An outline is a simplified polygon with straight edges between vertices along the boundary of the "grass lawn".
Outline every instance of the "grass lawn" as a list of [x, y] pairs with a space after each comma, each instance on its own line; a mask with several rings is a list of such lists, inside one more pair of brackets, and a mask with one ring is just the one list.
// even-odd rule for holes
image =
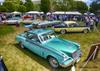
[[[8, 34], [8, 32], [1, 37], [0, 38], [0, 54], [3, 55], [4, 59], [5, 62], [9, 71], [66, 71], [66, 69], [52, 69], [47, 61], [47, 60], [44, 59], [31, 52], [26, 49], [23, 49], [19, 48], [19, 47], [16, 42], [15, 40], [15, 36], [20, 33], [26, 30], [25, 28], [21, 27], [15, 28], [17, 27], [12, 26], [14, 27], [11, 27], [8, 29], [13, 30], [11, 34], [10, 31]], [[90, 45], [93, 43], [99, 42], [100, 40], [100, 32], [99, 32], [92, 32], [87, 34], [81, 33], [69, 33], [64, 35], [60, 34], [59, 37], [70, 40], [80, 43], [82, 52], [83, 52], [83, 54], [81, 58], [81, 60], [76, 66], [76, 70], [79, 71], [80, 71], [81, 68], [84, 63], [84, 59], [85, 60], [88, 53], [89, 53]], [[83, 70], [84, 71], [99, 71], [100, 69], [100, 60], [96, 61], [93, 61], [89, 62]], [[1, 31], [3, 33], [2, 31], [8, 31], [4, 29], [5, 30], [2, 30], [0, 26], [0, 35], [1, 35]], [[7, 26], [6, 29], [8, 28]], [[100, 54], [99, 57], [100, 59]], [[100, 31], [100, 29], [98, 30]]]
[[1, 26], [0, 24], [0, 37], [1, 37], [10, 33], [14, 32], [14, 28], [11, 26], [3, 25]]
[[2, 44], [6, 42], [2, 42], [2, 39], [1, 38], [6, 35], [14, 32], [14, 28], [11, 26], [4, 25], [0, 25], [0, 46], [4, 45]]

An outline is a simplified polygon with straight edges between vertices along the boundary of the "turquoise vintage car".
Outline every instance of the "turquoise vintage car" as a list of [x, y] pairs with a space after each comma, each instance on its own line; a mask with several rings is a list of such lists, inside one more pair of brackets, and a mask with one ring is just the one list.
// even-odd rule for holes
[[33, 29], [35, 30], [30, 30], [20, 34], [16, 36], [16, 39], [18, 43], [19, 43], [21, 48], [26, 48], [37, 54], [42, 57], [46, 59], [48, 59], [49, 62], [52, 67], [57, 68], [60, 66], [63, 67], [67, 67], [74, 64], [75, 63], [79, 61], [82, 53], [80, 49], [80, 45], [77, 43], [67, 40], [62, 39], [57, 37], [57, 36], [54, 35], [54, 31], [50, 30], [42, 29]]

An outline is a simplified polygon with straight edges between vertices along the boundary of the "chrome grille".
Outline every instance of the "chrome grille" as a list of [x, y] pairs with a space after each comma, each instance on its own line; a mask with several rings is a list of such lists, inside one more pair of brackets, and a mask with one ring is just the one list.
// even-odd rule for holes
[[75, 51], [72, 55], [73, 59], [75, 59], [79, 58], [79, 54], [80, 54], [79, 50], [77, 51]]

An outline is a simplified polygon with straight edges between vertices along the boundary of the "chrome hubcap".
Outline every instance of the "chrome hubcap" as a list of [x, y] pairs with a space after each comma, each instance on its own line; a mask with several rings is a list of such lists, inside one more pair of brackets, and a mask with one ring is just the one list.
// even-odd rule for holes
[[64, 34], [65, 34], [65, 30], [62, 30], [61, 33]]
[[21, 48], [24, 48], [23, 44], [21, 42], [20, 44]]
[[55, 59], [51, 58], [50, 61], [50, 65], [51, 63], [52, 67], [57, 68], [58, 67], [58, 63]]
[[87, 33], [87, 30], [84, 30], [84, 33]]

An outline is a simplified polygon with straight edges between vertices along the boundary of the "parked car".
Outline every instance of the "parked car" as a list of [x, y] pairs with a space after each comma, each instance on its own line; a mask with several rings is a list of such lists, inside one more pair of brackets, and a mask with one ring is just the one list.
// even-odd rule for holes
[[8, 19], [3, 21], [3, 23], [10, 24], [16, 24], [16, 22], [19, 23], [21, 22], [21, 18], [17, 17], [19, 18], [16, 17], [12, 17], [14, 18], [10, 18]]
[[62, 39], [57, 37], [57, 36], [54, 35], [54, 31], [50, 30], [42, 29], [36, 29], [34, 30], [30, 30], [20, 34], [16, 36], [16, 40], [20, 45], [21, 48], [26, 48], [32, 51], [32, 52], [37, 54], [42, 57], [46, 59], [48, 59], [49, 62], [52, 67], [57, 68], [60, 66], [62, 67], [66, 67], [70, 66], [79, 61], [82, 54], [81, 50], [80, 49], [80, 45], [77, 43], [67, 40]]
[[36, 28], [34, 29], [38, 28], [38, 24], [42, 22], [40, 21], [34, 20], [33, 19], [32, 24], [25, 24], [25, 28], [33, 29]]
[[24, 19], [23, 18], [22, 23], [27, 24], [32, 24], [33, 20], [34, 19]]
[[65, 34], [67, 32], [82, 32], [86, 33], [90, 32], [90, 27], [83, 26], [79, 26], [81, 25], [74, 21], [66, 21], [66, 22], [53, 26], [53, 30], [56, 32], [60, 32], [61, 34]]
[[34, 28], [34, 26], [38, 28], [45, 28], [52, 27], [56, 25], [62, 23], [59, 21], [38, 21], [34, 20], [32, 24], [26, 25], [25, 26], [25, 27], [30, 29]]

